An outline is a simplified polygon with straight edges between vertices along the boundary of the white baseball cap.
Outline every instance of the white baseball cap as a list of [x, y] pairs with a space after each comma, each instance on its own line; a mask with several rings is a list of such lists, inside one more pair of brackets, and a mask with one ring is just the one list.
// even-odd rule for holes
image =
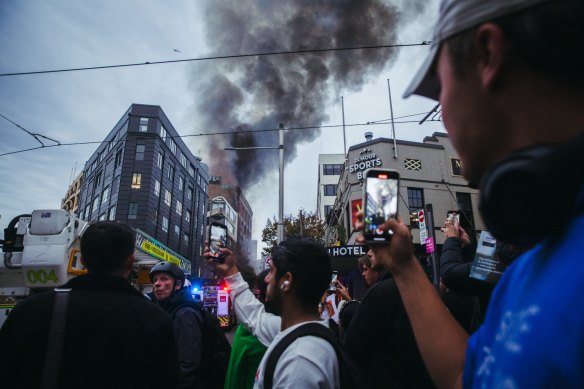
[[435, 61], [441, 44], [447, 39], [465, 30], [478, 25], [531, 7], [551, 0], [442, 0], [439, 13], [439, 18], [434, 30], [430, 52], [403, 95], [404, 99], [414, 94], [438, 100], [440, 86], [432, 68]]

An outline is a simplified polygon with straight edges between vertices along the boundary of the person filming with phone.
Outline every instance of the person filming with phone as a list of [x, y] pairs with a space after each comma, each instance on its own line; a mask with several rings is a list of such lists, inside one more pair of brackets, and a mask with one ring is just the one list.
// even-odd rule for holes
[[207, 243], [203, 254], [218, 274], [222, 275], [231, 292], [230, 293], [238, 319], [258, 340], [268, 348], [259, 365], [254, 386], [256, 388], [272, 387], [277, 388], [336, 388], [340, 387], [339, 364], [335, 350], [327, 340], [310, 335], [297, 338], [281, 352], [273, 371], [267, 369], [269, 357], [279, 343], [295, 330], [309, 323], [315, 323], [327, 327], [327, 322], [320, 319], [318, 312], [318, 304], [323, 293], [329, 286], [332, 272], [330, 258], [325, 248], [321, 245], [309, 240], [287, 240], [274, 247], [269, 262], [270, 270], [265, 279], [267, 285], [265, 305], [280, 316], [267, 312], [263, 304], [256, 299], [235, 264], [235, 256], [229, 248], [219, 248], [224, 259], [218, 262]]

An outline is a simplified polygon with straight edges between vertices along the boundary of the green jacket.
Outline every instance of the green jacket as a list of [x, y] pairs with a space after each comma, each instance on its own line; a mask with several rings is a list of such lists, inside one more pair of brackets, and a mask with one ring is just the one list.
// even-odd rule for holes
[[234, 336], [228, 369], [224, 389], [253, 388], [256, 372], [264, 354], [267, 349], [258, 339], [240, 324], [237, 329]]

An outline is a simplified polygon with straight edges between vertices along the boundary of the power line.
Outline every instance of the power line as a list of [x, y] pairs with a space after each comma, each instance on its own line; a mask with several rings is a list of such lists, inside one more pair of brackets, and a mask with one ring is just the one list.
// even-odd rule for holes
[[266, 56], [278, 55], [299, 54], [325, 52], [342, 51], [363, 50], [389, 48], [394, 48], [420, 46], [430, 45], [431, 41], [424, 41], [420, 43], [408, 44], [382, 45], [364, 46], [337, 48], [313, 49], [298, 50], [278, 51], [259, 53], [254, 53], [230, 55], [214, 56], [194, 58], [174, 60], [155, 61], [151, 61], [135, 63], [97, 66], [48, 70], [33, 71], [9, 73], [1, 73], [0, 77], [30, 75], [79, 71], [106, 69], [128, 67], [165, 64], [187, 62], [226, 59]]
[[0, 113], [0, 116], [11, 123], [31, 136], [35, 139], [42, 145], [41, 147], [46, 145], [38, 138], [40, 137], [54, 142], [58, 144], [60, 144], [61, 143], [53, 139], [37, 133], [33, 133], [29, 131], [17, 123]]
[[[252, 130], [242, 131], [226, 131], [210, 133], [204, 133], [185, 135], [167, 136], [170, 138], [182, 138], [206, 136], [225, 135], [244, 133], [256, 133], [278, 131], [280, 128], [275, 128], [271, 129]], [[100, 144], [105, 142], [103, 141], [89, 141], [87, 142], [61, 143], [53, 145], [46, 145], [4, 153], [0, 154], [0, 157], [44, 148], [63, 146], [74, 146], [79, 145]], [[337, 125], [312, 126], [298, 127], [292, 127], [284, 129], [287, 131], [312, 130], [328, 128], [339, 128], [343, 126], [341, 123]], [[345, 124], [346, 127], [368, 126], [375, 125], [384, 125], [388, 123], [376, 123], [369, 122], [365, 123]], [[396, 124], [418, 123], [418, 120], [408, 120], [406, 121], [395, 121]]]

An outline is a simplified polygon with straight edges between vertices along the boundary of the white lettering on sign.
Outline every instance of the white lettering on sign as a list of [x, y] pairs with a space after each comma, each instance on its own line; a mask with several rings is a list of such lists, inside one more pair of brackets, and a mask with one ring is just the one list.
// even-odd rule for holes
[[331, 247], [327, 248], [329, 255], [333, 257], [346, 256], [358, 256], [366, 254], [365, 250], [364, 250], [363, 246], [359, 245], [355, 245], [353, 246], [349, 246]]

